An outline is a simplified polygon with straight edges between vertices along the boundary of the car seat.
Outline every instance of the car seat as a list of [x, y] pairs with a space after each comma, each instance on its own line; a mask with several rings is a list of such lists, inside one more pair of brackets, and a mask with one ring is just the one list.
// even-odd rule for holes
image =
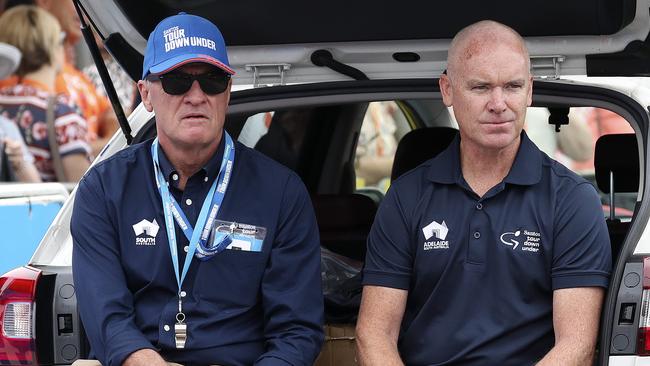
[[322, 246], [333, 252], [358, 261], [364, 261], [366, 250], [366, 241], [376, 213], [377, 206], [370, 197], [360, 194], [325, 194], [311, 196], [319, 228], [321, 242]]
[[457, 129], [450, 127], [427, 127], [409, 131], [399, 142], [396, 151], [392, 168], [391, 179], [393, 181], [406, 172], [413, 169], [428, 160], [436, 156], [441, 152], [445, 150], [458, 133]]
[[630, 221], [624, 222], [615, 216], [616, 200], [616, 193], [631, 192], [637, 192], [639, 187], [640, 170], [639, 159], [639, 153], [635, 134], [613, 134], [601, 136], [596, 142], [594, 158], [595, 172], [597, 186], [602, 192], [609, 193], [610, 210], [609, 216], [606, 220], [611, 242], [613, 263], [615, 263], [630, 226]]

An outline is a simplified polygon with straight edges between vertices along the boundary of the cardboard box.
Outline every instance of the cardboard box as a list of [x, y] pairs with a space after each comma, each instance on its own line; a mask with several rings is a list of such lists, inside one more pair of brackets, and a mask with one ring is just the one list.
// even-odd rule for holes
[[356, 349], [355, 324], [330, 324], [324, 326], [325, 334], [325, 340], [320, 354], [313, 365], [317, 366], [357, 366], [356, 353]]

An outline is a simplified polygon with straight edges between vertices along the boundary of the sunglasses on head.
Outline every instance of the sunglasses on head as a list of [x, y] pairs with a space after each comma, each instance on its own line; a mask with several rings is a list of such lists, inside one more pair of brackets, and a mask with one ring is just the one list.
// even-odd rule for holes
[[164, 74], [156, 75], [151, 74], [146, 77], [150, 81], [160, 81], [163, 89], [167, 94], [174, 95], [181, 95], [187, 92], [191, 87], [194, 81], [198, 81], [200, 88], [205, 94], [212, 95], [220, 94], [227, 89], [230, 78], [230, 76], [222, 72], [211, 72], [199, 74], [190, 74], [178, 71], [175, 71]]

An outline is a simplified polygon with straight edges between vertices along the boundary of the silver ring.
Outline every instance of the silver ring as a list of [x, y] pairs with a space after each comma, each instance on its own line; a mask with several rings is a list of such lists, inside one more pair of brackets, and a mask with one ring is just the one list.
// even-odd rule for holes
[[186, 318], [184, 313], [180, 312], [176, 314], [176, 319], [179, 323], [183, 323], [185, 319]]

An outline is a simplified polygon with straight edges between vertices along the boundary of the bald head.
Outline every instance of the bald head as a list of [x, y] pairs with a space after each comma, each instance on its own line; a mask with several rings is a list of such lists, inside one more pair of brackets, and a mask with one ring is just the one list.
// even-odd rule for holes
[[448, 52], [447, 65], [447, 73], [451, 76], [455, 73], [460, 71], [464, 63], [469, 60], [486, 51], [492, 50], [499, 46], [506, 46], [518, 51], [524, 56], [529, 70], [530, 66], [529, 54], [525, 43], [522, 37], [513, 29], [503, 24], [489, 20], [485, 20], [470, 25], [461, 30], [453, 39]]

